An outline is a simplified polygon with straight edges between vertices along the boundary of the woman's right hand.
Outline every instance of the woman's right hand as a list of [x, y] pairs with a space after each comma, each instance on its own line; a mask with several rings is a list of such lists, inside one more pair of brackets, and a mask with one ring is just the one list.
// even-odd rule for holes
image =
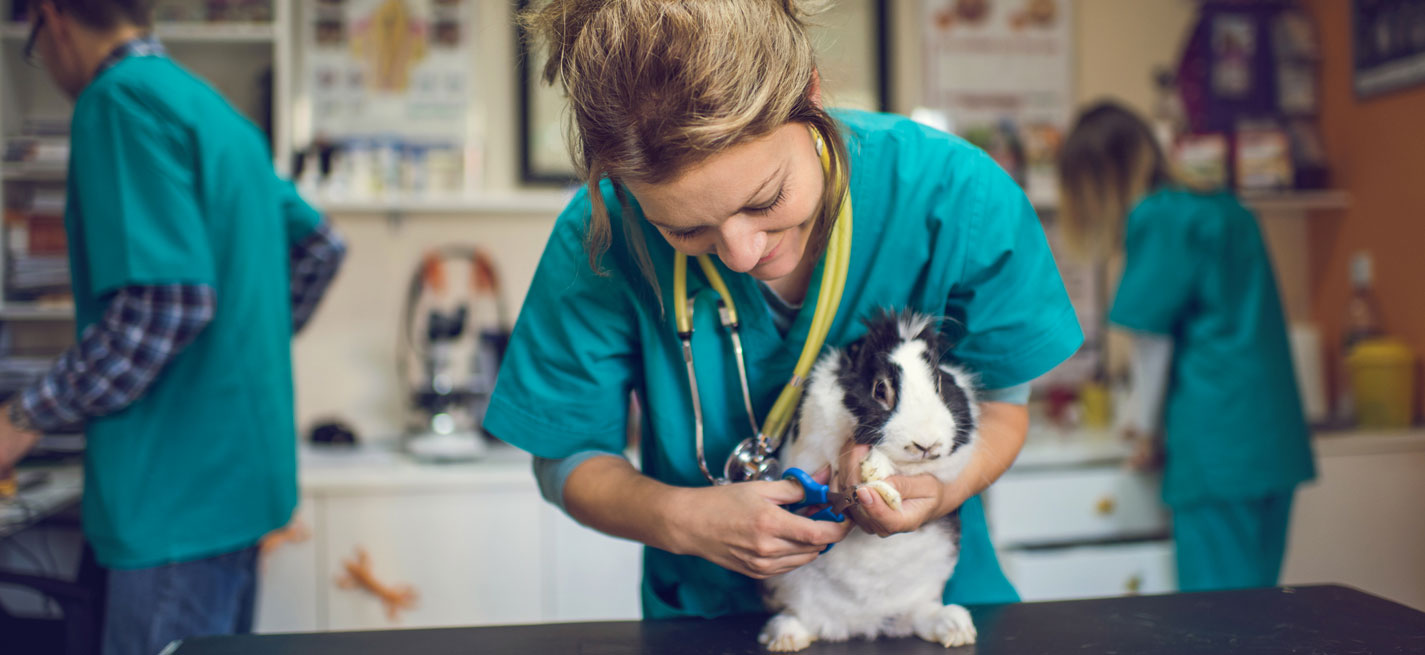
[[[813, 561], [828, 545], [842, 540], [854, 525], [850, 522], [816, 521], [790, 512], [780, 506], [801, 501], [804, 495], [802, 487], [792, 479], [773, 482], [758, 481], [697, 488], [677, 488], [678, 497], [668, 504], [671, 514], [668, 518], [670, 537], [678, 553], [699, 556], [724, 568], [757, 579], [763, 579], [788, 572]], [[828, 472], [824, 470], [814, 477], [825, 484]]]
[[1124, 439], [1132, 445], [1132, 451], [1124, 464], [1131, 470], [1147, 473], [1153, 473], [1161, 470], [1164, 466], [1165, 456], [1162, 436], [1154, 434], [1145, 434], [1133, 428], [1126, 428], [1123, 434]]

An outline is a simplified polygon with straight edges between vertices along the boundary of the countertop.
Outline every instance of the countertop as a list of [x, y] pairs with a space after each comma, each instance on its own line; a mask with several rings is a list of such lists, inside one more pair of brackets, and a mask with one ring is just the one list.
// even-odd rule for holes
[[[451, 489], [485, 487], [494, 485], [534, 487], [530, 454], [497, 442], [480, 459], [468, 462], [434, 463], [413, 458], [386, 440], [353, 447], [312, 446], [305, 444], [299, 447], [300, 478], [304, 493], [328, 494], [363, 493], [393, 490]], [[1009, 474], [1054, 468], [1121, 464], [1128, 456], [1132, 448], [1111, 431], [1087, 429], [1061, 430], [1045, 425], [1033, 425], [1027, 437], [1025, 445]], [[1321, 431], [1314, 435], [1313, 443], [1318, 457], [1354, 456], [1425, 451], [1425, 427], [1402, 430]]]
[[42, 472], [47, 476], [33, 488], [24, 489], [14, 498], [0, 500], [0, 540], [20, 531], [46, 517], [78, 503], [81, 499], [83, 487], [83, 468], [77, 464], [66, 464], [22, 468], [25, 473]]

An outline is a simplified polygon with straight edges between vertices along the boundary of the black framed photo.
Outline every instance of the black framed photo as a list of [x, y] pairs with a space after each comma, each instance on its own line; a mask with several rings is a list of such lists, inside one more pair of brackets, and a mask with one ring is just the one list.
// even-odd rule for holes
[[[825, 100], [830, 106], [882, 111], [888, 110], [891, 95], [887, 30], [889, 23], [887, 0], [840, 0], [824, 13], [812, 18], [812, 31], [817, 50]], [[515, 24], [518, 72], [519, 163], [522, 183], [529, 185], [571, 185], [577, 182], [565, 135], [567, 103], [559, 88], [545, 84], [541, 78], [544, 60], [543, 53], [535, 52], [524, 31]], [[521, 11], [544, 0], [519, 0], [517, 7]]]
[[1354, 87], [1358, 96], [1365, 98], [1425, 83], [1425, 0], [1352, 0], [1351, 9], [1353, 44]]

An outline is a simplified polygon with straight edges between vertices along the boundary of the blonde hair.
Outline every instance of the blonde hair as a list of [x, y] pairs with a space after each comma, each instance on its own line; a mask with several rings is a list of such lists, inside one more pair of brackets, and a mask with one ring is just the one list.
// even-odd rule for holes
[[[837, 175], [827, 182], [810, 242], [815, 256], [825, 246], [849, 173], [845, 142], [832, 117], [810, 96], [817, 67], [806, 21], [819, 7], [795, 0], [554, 0], [518, 17], [528, 32], [550, 48], [543, 74], [546, 83], [559, 82], [570, 102], [569, 148], [579, 175], [588, 188], [592, 211], [584, 242], [591, 268], [600, 272], [599, 260], [611, 243], [610, 219], [598, 184], [610, 177], [625, 216], [631, 218], [628, 195], [620, 181], [656, 184], [676, 179], [683, 171], [728, 148], [757, 139], [790, 122], [806, 122], [824, 137]], [[640, 230], [633, 220], [624, 220], [624, 230], [638, 267], [657, 295], [659, 286]]]
[[1060, 197], [1059, 218], [1062, 232], [1071, 248], [1082, 257], [1103, 258], [1121, 249], [1126, 216], [1135, 200], [1158, 187], [1173, 182], [1164, 156], [1148, 125], [1132, 111], [1114, 102], [1104, 101], [1091, 106], [1079, 115], [1061, 149], [1059, 160]]

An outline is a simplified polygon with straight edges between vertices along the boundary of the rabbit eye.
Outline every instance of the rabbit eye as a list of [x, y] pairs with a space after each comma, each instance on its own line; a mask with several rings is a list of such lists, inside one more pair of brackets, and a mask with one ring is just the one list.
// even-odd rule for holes
[[873, 388], [873, 397], [884, 407], [889, 410], [894, 408], [896, 400], [894, 388], [887, 379], [881, 378], [876, 381]]

